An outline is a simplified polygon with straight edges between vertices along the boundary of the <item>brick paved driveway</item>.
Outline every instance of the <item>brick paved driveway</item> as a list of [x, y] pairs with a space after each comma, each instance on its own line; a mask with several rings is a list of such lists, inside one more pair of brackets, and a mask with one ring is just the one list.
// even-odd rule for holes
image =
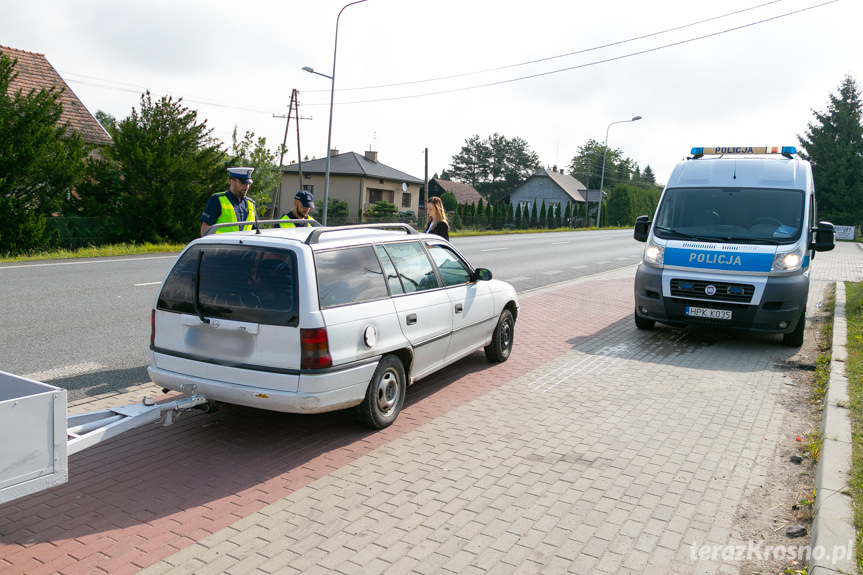
[[[642, 333], [631, 324], [633, 267], [525, 295], [516, 329], [516, 347], [508, 363], [489, 364], [481, 351], [410, 388], [405, 410], [393, 426], [377, 433], [362, 429], [347, 412], [302, 417], [237, 408], [213, 415], [190, 413], [169, 429], [146, 426], [71, 457], [69, 484], [0, 507], [0, 574], [181, 573], [649, 573], [738, 572], [735, 564], [692, 560], [691, 545], [726, 545], [734, 542], [733, 523], [740, 505], [760, 484], [783, 438], [787, 381], [782, 364], [793, 353], [776, 339], [664, 328]], [[73, 407], [76, 411], [99, 408], [98, 402], [133, 403], [148, 388], [142, 387]]]

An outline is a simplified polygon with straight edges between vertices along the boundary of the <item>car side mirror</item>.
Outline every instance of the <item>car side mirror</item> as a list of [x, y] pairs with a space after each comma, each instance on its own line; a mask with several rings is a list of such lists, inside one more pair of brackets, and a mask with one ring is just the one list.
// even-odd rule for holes
[[477, 268], [474, 272], [474, 276], [475, 280], [480, 281], [488, 281], [492, 279], [492, 273], [489, 269], [483, 268]]
[[642, 242], [646, 242], [648, 237], [651, 224], [652, 223], [647, 215], [637, 216], [635, 223], [633, 236], [635, 240]]
[[812, 232], [814, 232], [814, 237], [810, 247], [815, 251], [829, 251], [835, 248], [835, 229], [832, 223], [823, 221], [818, 223], [818, 225], [812, 228]]

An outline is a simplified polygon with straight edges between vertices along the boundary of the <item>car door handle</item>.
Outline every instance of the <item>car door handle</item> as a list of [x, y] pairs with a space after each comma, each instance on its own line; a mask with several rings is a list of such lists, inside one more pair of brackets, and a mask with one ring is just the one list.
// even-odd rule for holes
[[462, 313], [463, 309], [463, 304], [459, 303], [457, 304], [455, 304], [455, 313]]
[[417, 322], [417, 318], [416, 314], [411, 314], [407, 315], [406, 320], [407, 325], [415, 325]]

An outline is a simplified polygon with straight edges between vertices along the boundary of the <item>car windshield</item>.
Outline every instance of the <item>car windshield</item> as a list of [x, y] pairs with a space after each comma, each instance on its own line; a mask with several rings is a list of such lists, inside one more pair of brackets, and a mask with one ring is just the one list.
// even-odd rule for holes
[[804, 193], [798, 190], [743, 188], [671, 188], [666, 190], [655, 219], [654, 234], [658, 237], [666, 239], [694, 239], [706, 241], [731, 241], [747, 243], [780, 244], [794, 243], [800, 237], [804, 211]]

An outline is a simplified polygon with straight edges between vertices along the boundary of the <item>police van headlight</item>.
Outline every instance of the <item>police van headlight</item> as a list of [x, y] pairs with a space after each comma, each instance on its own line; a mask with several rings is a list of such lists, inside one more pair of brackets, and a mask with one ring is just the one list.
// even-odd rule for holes
[[775, 255], [771, 271], [789, 272], [801, 269], [804, 256], [804, 249], [802, 245], [798, 245], [792, 251], [780, 252]]
[[664, 252], [665, 246], [654, 243], [652, 236], [644, 250], [643, 261], [648, 264], [655, 265], [662, 265], [664, 261]]

